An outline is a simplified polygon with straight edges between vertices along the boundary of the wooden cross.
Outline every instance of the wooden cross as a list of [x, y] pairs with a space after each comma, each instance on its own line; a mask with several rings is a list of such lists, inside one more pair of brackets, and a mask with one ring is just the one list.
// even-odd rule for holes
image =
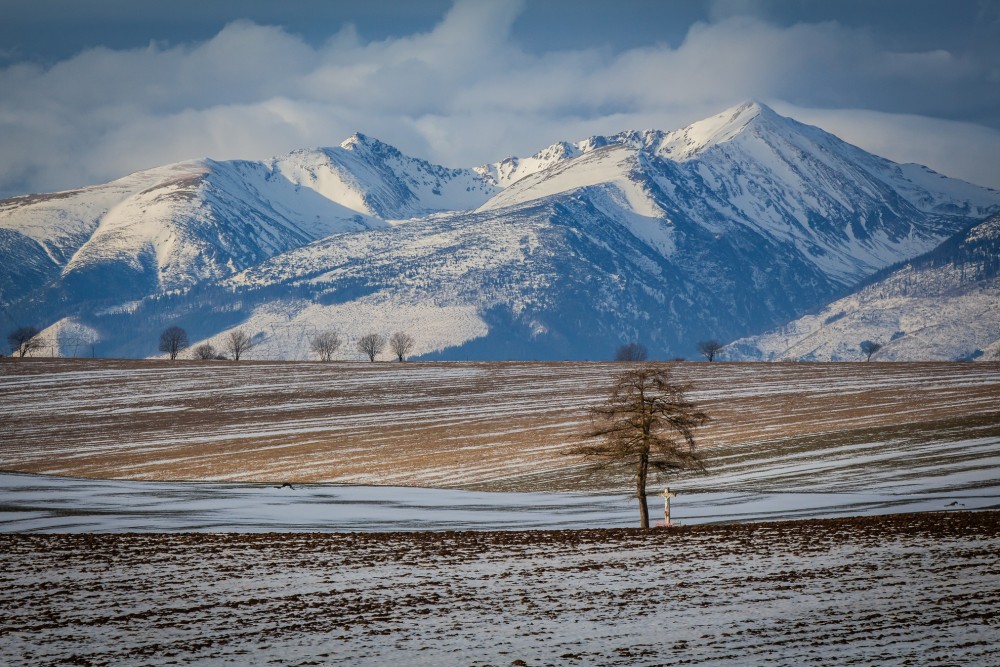
[[676, 497], [676, 493], [670, 491], [669, 486], [659, 495], [663, 497], [665, 501], [664, 512], [664, 526], [667, 527], [671, 526], [670, 511], [670, 498]]

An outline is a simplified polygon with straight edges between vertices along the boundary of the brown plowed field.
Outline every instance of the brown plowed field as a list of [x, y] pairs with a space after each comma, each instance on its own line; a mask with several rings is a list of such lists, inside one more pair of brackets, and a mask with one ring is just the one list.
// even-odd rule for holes
[[[603, 363], [339, 363], [148, 361], [144, 360], [0, 359], [0, 470], [122, 479], [338, 482], [516, 490], [607, 489], [611, 482], [583, 474], [578, 460], [562, 453], [580, 440], [587, 425], [586, 407], [603, 401], [618, 365]], [[1000, 364], [900, 363], [791, 364], [681, 363], [672, 365], [675, 378], [691, 385], [690, 396], [714, 418], [698, 435], [711, 464], [735, 471], [752, 469], [761, 456], [772, 460], [804, 452], [855, 447], [868, 453], [879, 447], [1000, 437]]]

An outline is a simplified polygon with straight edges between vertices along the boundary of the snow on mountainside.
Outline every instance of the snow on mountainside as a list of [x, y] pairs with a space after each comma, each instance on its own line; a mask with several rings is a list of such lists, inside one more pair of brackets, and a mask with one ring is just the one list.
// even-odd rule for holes
[[148, 172], [141, 172], [104, 185], [51, 194], [27, 195], [0, 201], [0, 307], [24, 296], [25, 291], [48, 283], [59, 276], [61, 269], [96, 230], [102, 217], [114, 205], [156, 183], [157, 178]]
[[[682, 129], [667, 133], [648, 131], [644, 134], [624, 133], [618, 136], [649, 148], [658, 155], [679, 162], [687, 162], [703, 156], [710, 149], [718, 147], [735, 147], [772, 169], [783, 164], [794, 171], [796, 164], [807, 165], [811, 162], [821, 162], [845, 175], [859, 175], [865, 179], [874, 177], [904, 195], [905, 199], [920, 210], [928, 212], [983, 215], [996, 206], [996, 191], [946, 177], [920, 165], [895, 163], [871, 154], [815, 127], [802, 124], [790, 118], [780, 116], [768, 107], [756, 102], [749, 102]], [[830, 175], [824, 169], [817, 169], [811, 174], [799, 168], [798, 177], [804, 185], [814, 182], [816, 175]]]
[[627, 228], [634, 235], [668, 258], [674, 251], [673, 224], [653, 199], [650, 192], [636, 175], [642, 172], [645, 166], [642, 154], [627, 146], [611, 144], [598, 149], [581, 152], [579, 158], [559, 162], [544, 170], [522, 177], [482, 206], [478, 211], [495, 211], [562, 194], [583, 191], [590, 202], [605, 215]]
[[361, 134], [355, 134], [338, 147], [308, 151], [296, 151], [273, 162], [274, 170], [296, 184], [308, 187], [330, 200], [359, 213], [385, 219], [404, 219], [441, 211], [464, 210], [479, 206], [498, 190], [471, 169], [450, 169], [406, 156], [393, 147]]
[[678, 132], [668, 134], [650, 148], [659, 156], [680, 162], [685, 183], [693, 194], [704, 192], [708, 212], [750, 227], [780, 242], [793, 244], [826, 274], [847, 284], [900, 259], [927, 251], [963, 227], [962, 219], [980, 219], [996, 209], [1000, 193], [951, 179], [931, 179], [927, 170], [913, 170], [871, 155], [823, 131], [780, 116], [766, 107], [752, 102]]
[[[632, 213], [669, 220], [684, 216], [720, 234], [737, 224], [778, 242], [793, 244], [808, 260], [833, 279], [847, 285], [897, 260], [927, 251], [964, 226], [962, 220], [983, 218], [1000, 205], [1000, 192], [949, 179], [919, 165], [899, 165], [867, 153], [823, 131], [780, 116], [762, 104], [750, 102], [675, 132], [626, 132], [608, 137], [599, 136], [574, 144], [557, 144], [516, 167], [503, 182], [508, 188], [485, 204], [481, 210], [492, 209], [593, 185], [612, 185], [624, 196]], [[627, 167], [622, 150], [633, 154]], [[618, 156], [598, 159], [600, 152]]]
[[499, 162], [478, 167], [474, 170], [487, 182], [501, 188], [505, 188], [515, 182], [533, 174], [546, 169], [562, 161], [579, 156], [584, 151], [580, 144], [570, 144], [566, 142], [559, 142], [527, 158], [510, 157]]
[[364, 229], [381, 224], [276, 176], [263, 164], [252, 162], [219, 162], [204, 160], [174, 165], [158, 170], [158, 183], [112, 206], [101, 218], [97, 229], [62, 268], [63, 282], [75, 292], [91, 293], [110, 283], [129, 282], [131, 299], [160, 291], [186, 288], [203, 281], [223, 278], [274, 255], [334, 233]]
[[77, 295], [135, 298], [224, 278], [274, 255], [331, 235], [385, 226], [385, 220], [480, 205], [496, 190], [471, 170], [451, 170], [404, 156], [394, 148], [357, 134], [336, 148], [299, 151], [265, 162], [199, 160], [142, 171], [111, 183], [64, 193], [20, 197], [0, 202], [0, 241], [12, 268], [0, 275], [0, 304], [24, 297], [24, 285], [42, 286], [61, 276], [61, 284]]
[[853, 294], [835, 301], [816, 314], [806, 316], [768, 333], [735, 341], [728, 348], [729, 358], [752, 360], [809, 360], [832, 361], [865, 359], [859, 347], [862, 341], [881, 343], [882, 348], [872, 357], [872, 361], [922, 360], [1000, 359], [1000, 215], [948, 240], [931, 252], [875, 276]]
[[[333, 328], [345, 333], [349, 341], [371, 330], [401, 329], [414, 332], [418, 339], [417, 354], [437, 353], [444, 358], [604, 358], [623, 340], [641, 339], [660, 356], [686, 353], [694, 341], [717, 332], [719, 336], [765, 327], [767, 322], [784, 319], [813, 303], [802, 284], [827, 294], [835, 286], [786, 248], [771, 246], [763, 249], [776, 268], [766, 274], [758, 272], [744, 247], [759, 240], [738, 233], [720, 241], [697, 226], [685, 225], [669, 238], [674, 251], [669, 254], [605, 212], [613, 208], [599, 188], [573, 198], [554, 196], [501, 209], [431, 216], [388, 230], [331, 238], [275, 257], [228, 280], [222, 288], [239, 291], [260, 342], [281, 357], [304, 358], [306, 340], [288, 341], [290, 331]], [[742, 289], [757, 278], [774, 295], [761, 307]], [[353, 359], [354, 348], [347, 344], [342, 354]]]
[[690, 355], [698, 338], [732, 339], [766, 330], [820, 306], [880, 269], [930, 250], [949, 237], [1000, 210], [1000, 192], [946, 178], [917, 165], [896, 165], [751, 102], [674, 132], [636, 131], [555, 144], [526, 159], [513, 158], [474, 169], [449, 169], [410, 157], [375, 139], [356, 134], [337, 147], [298, 151], [264, 162], [200, 160], [141, 172], [106, 186], [0, 202], [0, 297], [11, 320], [39, 318], [63, 331], [88, 331], [106, 340], [106, 354], [152, 355], [157, 328], [177, 321], [197, 339], [218, 341], [227, 330], [243, 324], [277, 357], [305, 357], [309, 332], [332, 327], [352, 336], [376, 329], [411, 327], [418, 335], [418, 353], [457, 358], [605, 358], [618, 342], [641, 339], [656, 356]]

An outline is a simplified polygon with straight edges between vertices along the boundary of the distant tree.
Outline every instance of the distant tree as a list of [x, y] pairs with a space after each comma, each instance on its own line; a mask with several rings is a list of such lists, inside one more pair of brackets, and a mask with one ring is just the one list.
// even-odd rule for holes
[[7, 340], [12, 354], [22, 358], [31, 354], [31, 353], [44, 347], [44, 341], [40, 335], [40, 330], [34, 326], [23, 326], [15, 329], [9, 334]]
[[218, 353], [214, 347], [209, 343], [204, 343], [194, 348], [192, 355], [193, 358], [199, 360], [210, 360], [215, 359]]
[[861, 352], [866, 355], [866, 362], [870, 360], [872, 356], [882, 349], [882, 344], [872, 341], [866, 340], [860, 343]]
[[605, 404], [589, 408], [592, 426], [586, 437], [601, 440], [598, 444], [573, 447], [570, 452], [596, 461], [605, 466], [623, 466], [633, 470], [642, 528], [650, 527], [646, 492], [647, 478], [651, 467], [655, 473], [704, 468], [700, 456], [696, 453], [693, 430], [707, 422], [709, 417], [686, 398], [687, 387], [673, 382], [666, 366], [643, 364], [621, 372], [614, 377], [610, 395]]
[[331, 361], [333, 356], [342, 343], [340, 337], [334, 331], [320, 332], [312, 338], [310, 342], [310, 348], [322, 361], [327, 362]]
[[399, 362], [405, 361], [415, 345], [415, 339], [407, 333], [401, 332], [395, 332], [389, 340], [389, 345]]
[[232, 356], [233, 360], [238, 361], [249, 352], [252, 347], [252, 337], [242, 328], [229, 332], [225, 339], [225, 350]]
[[710, 362], [714, 361], [714, 358], [724, 349], [725, 345], [714, 339], [697, 342], [697, 351]]
[[616, 350], [615, 361], [620, 362], [641, 362], [646, 361], [648, 357], [648, 353], [645, 346], [636, 342], [631, 342], [621, 346]]
[[159, 351], [169, 354], [171, 360], [175, 360], [179, 352], [185, 349], [189, 346], [188, 336], [185, 330], [176, 326], [171, 326], [162, 332], [159, 341]]
[[382, 352], [386, 344], [386, 340], [384, 336], [376, 333], [370, 333], [358, 339], [357, 347], [358, 351], [368, 356], [372, 363], [378, 355]]

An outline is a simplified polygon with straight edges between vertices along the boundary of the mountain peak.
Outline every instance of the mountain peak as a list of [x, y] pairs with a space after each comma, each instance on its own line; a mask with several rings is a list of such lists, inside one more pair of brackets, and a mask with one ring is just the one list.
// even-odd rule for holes
[[363, 134], [356, 132], [340, 143], [340, 147], [344, 149], [351, 150], [358, 146], [363, 144], [367, 141], [367, 137]]
[[731, 140], [738, 136], [747, 128], [765, 119], [769, 120], [783, 118], [764, 104], [752, 99], [708, 118], [696, 122], [684, 128], [669, 133], [664, 137], [657, 150], [659, 154], [680, 161], [692, 158], [708, 148]]
[[367, 149], [379, 152], [389, 151], [390, 152], [399, 152], [394, 147], [379, 140], [359, 132], [355, 132], [340, 144], [340, 147], [349, 150]]
[[722, 112], [723, 114], [728, 113], [744, 113], [757, 115], [764, 114], [777, 114], [768, 105], [754, 98], [750, 98], [742, 103]]

